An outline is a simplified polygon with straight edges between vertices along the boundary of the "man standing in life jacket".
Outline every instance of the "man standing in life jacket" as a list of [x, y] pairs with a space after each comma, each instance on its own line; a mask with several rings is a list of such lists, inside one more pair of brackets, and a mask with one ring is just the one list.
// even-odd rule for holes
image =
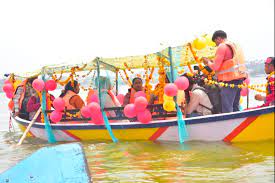
[[[247, 76], [246, 68], [244, 64], [245, 62], [244, 58], [243, 53], [240, 47], [235, 44], [231, 42], [227, 41], [227, 35], [223, 30], [219, 30], [214, 33], [212, 37], [212, 41], [215, 42], [218, 47], [216, 53], [215, 58], [212, 60], [204, 57], [202, 58], [205, 65], [208, 65], [211, 69], [215, 71], [217, 77], [219, 82], [224, 82], [222, 83], [228, 84], [228, 87], [221, 87], [221, 99], [222, 113], [227, 113], [237, 111], [239, 111], [239, 104], [241, 88], [240, 90], [236, 85], [242, 84], [244, 80]], [[233, 88], [229, 87], [230, 84], [234, 84], [236, 86]]]

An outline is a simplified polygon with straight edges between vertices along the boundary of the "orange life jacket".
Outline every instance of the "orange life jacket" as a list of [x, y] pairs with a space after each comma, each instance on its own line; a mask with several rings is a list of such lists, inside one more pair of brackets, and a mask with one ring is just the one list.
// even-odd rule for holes
[[46, 101], [47, 105], [46, 106], [47, 110], [50, 110], [52, 106], [52, 104], [55, 98], [54, 97], [54, 96], [48, 93], [46, 93], [46, 97], [47, 103]]
[[222, 44], [225, 44], [229, 46], [230, 46], [233, 52], [233, 58], [228, 60], [223, 61], [223, 62], [220, 68], [216, 73], [219, 81], [230, 81], [248, 77], [247, 76], [247, 72], [246, 68], [244, 64], [245, 61], [243, 53], [240, 47], [239, 47], [233, 43], [229, 42], [226, 42]]
[[65, 106], [68, 110], [73, 109], [77, 109], [72, 105], [70, 104], [70, 100], [73, 96], [78, 95], [76, 93], [70, 90], [68, 90], [65, 95], [64, 97], [63, 95], [63, 99], [65, 103]]

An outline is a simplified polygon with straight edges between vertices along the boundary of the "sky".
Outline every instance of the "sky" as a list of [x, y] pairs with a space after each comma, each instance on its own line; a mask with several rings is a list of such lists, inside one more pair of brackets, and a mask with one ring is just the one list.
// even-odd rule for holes
[[234, 41], [241, 45], [248, 60], [263, 59], [269, 56], [274, 56], [274, 0], [96, 0], [44, 0], [0, 0], [0, 79], [4, 73], [33, 71], [45, 65], [60, 63], [75, 63], [88, 62], [97, 56], [102, 57], [115, 57], [137, 55], [143, 55], [161, 50], [166, 47], [184, 44], [205, 33], [211, 34], [216, 30], [224, 30], [227, 34], [229, 40]]

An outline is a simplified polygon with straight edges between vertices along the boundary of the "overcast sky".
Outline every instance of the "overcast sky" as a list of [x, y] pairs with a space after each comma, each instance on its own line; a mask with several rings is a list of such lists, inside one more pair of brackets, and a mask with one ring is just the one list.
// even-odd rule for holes
[[0, 74], [12, 72], [29, 71], [39, 68], [43, 65], [68, 62], [85, 62], [91, 60], [96, 56], [105, 57], [140, 55], [158, 51], [167, 46], [176, 46], [187, 42], [204, 33], [213, 33], [216, 29], [221, 29], [227, 32], [229, 40], [238, 42], [243, 48], [247, 59], [259, 59], [274, 55], [274, 0], [99, 0], [95, 1], [89, 0], [85, 1], [79, 0], [47, 0], [43, 1], [37, 0], [0, 0]]

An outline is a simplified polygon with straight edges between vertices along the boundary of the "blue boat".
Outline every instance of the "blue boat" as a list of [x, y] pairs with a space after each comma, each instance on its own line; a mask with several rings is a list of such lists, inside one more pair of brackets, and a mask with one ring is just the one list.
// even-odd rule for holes
[[82, 147], [80, 143], [71, 143], [69, 144], [64, 144], [55, 146], [47, 147], [42, 148], [37, 151], [28, 157], [6, 171], [0, 174], [0, 183], [90, 183], [91, 179], [84, 152]]

